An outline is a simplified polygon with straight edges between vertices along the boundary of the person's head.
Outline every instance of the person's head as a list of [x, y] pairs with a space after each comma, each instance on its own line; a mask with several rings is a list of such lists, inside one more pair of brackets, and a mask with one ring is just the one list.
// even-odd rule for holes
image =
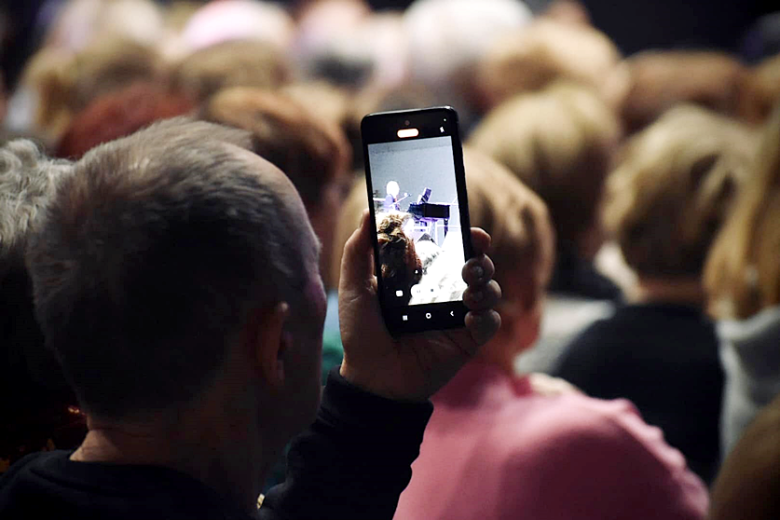
[[606, 35], [591, 26], [559, 22], [549, 19], [538, 19], [528, 27], [497, 41], [480, 64], [478, 77], [481, 94], [486, 107], [493, 107], [519, 93], [538, 91], [559, 80], [579, 83], [597, 90], [610, 104], [617, 105], [624, 93], [626, 83], [620, 62], [621, 58], [619, 51]]
[[99, 144], [129, 135], [159, 120], [170, 118], [188, 113], [193, 109], [193, 105], [188, 99], [172, 93], [153, 83], [138, 83], [114, 93], [110, 93], [99, 98], [73, 117], [57, 145], [55, 155], [62, 158], [79, 159], [88, 151]]
[[33, 281], [37, 316], [49, 346], [57, 355], [92, 425], [155, 424], [176, 431], [187, 425], [208, 442], [227, 442], [223, 437], [250, 435], [272, 453], [313, 419], [319, 397], [320, 350], [325, 301], [317, 270], [317, 242], [293, 185], [277, 168], [249, 151], [250, 136], [239, 130], [179, 118], [161, 122], [128, 137], [98, 146], [74, 165], [74, 172], [60, 183], [43, 222], [30, 243], [27, 258]]
[[286, 83], [290, 75], [289, 67], [283, 53], [274, 45], [258, 40], [234, 40], [213, 45], [196, 51], [188, 55], [172, 67], [170, 81], [173, 89], [199, 102], [204, 102], [220, 90], [231, 87], [249, 87], [275, 89]]
[[421, 260], [417, 254], [413, 239], [403, 230], [410, 215], [399, 213], [388, 213], [380, 218], [377, 228], [377, 239], [382, 280], [388, 296], [395, 302], [399, 301], [395, 294], [397, 290], [402, 290], [404, 297], [403, 302], [407, 304], [411, 296], [411, 287], [419, 283], [422, 278], [423, 265]]
[[667, 110], [680, 103], [692, 103], [725, 115], [736, 115], [739, 102], [740, 89], [745, 75], [745, 67], [729, 54], [704, 51], [647, 51], [631, 57], [626, 60], [630, 77], [628, 90], [621, 109], [621, 116], [626, 130], [630, 133], [637, 132], [654, 121]]
[[201, 117], [206, 120], [247, 130], [252, 134], [252, 145], [253, 151], [282, 170], [294, 184], [305, 205], [313, 227], [323, 247], [321, 271], [328, 285], [330, 252], [339, 211], [351, 184], [352, 176], [348, 169], [351, 154], [346, 138], [340, 128], [328, 121], [317, 117], [286, 96], [258, 89], [237, 87], [221, 91], [211, 98], [202, 108]]
[[387, 183], [386, 188], [386, 194], [391, 195], [396, 198], [399, 194], [400, 190], [399, 184], [395, 181], [391, 181]]
[[564, 246], [585, 259], [594, 256], [601, 243], [601, 230], [598, 216], [604, 183], [619, 136], [617, 119], [613, 112], [594, 92], [579, 86], [558, 84], [538, 93], [522, 94], [500, 105], [488, 114], [469, 139], [470, 145], [487, 154], [505, 166], [529, 188], [538, 194], [547, 205], [556, 233], [559, 247]]
[[752, 157], [752, 134], [735, 122], [695, 106], [681, 106], [668, 112], [653, 124], [626, 143], [617, 166], [608, 179], [604, 216], [606, 229], [616, 240], [628, 265], [635, 271], [641, 283], [700, 283], [706, 257], [717, 233], [725, 219]]
[[531, 13], [524, 3], [513, 0], [483, 0], [476, 2], [469, 0], [415, 0], [404, 14], [408, 43], [410, 74], [412, 81], [422, 83], [434, 93], [437, 103], [451, 104], [457, 108], [463, 121], [468, 121], [470, 112], [478, 108], [479, 102], [477, 92], [477, 68], [480, 61], [494, 42], [501, 37], [523, 29], [531, 21]]
[[239, 40], [252, 40], [266, 43], [280, 50], [286, 49], [292, 40], [294, 29], [294, 22], [284, 8], [276, 3], [256, 0], [222, 0], [218, 2], [208, 2], [190, 16], [181, 33], [181, 44], [186, 50], [195, 51], [228, 41]]
[[[747, 123], [758, 124], [765, 122], [774, 107], [780, 100], [780, 54], [766, 59], [755, 67], [749, 70], [745, 78], [740, 95], [739, 114]], [[780, 14], [777, 19], [780, 20]]]
[[484, 355], [494, 362], [509, 362], [521, 351], [531, 346], [537, 340], [541, 317], [541, 304], [546, 286], [551, 276], [554, 253], [554, 234], [545, 205], [540, 198], [518, 180], [508, 169], [486, 155], [468, 147], [464, 151], [464, 162], [469, 199], [469, 213], [472, 226], [482, 227], [493, 238], [488, 253], [495, 265], [495, 279], [502, 288], [502, 299], [497, 308], [502, 320], [501, 327], [493, 342], [484, 347]]
[[774, 110], [765, 128], [755, 160], [751, 166], [750, 174], [742, 186], [733, 210], [710, 252], [705, 271], [705, 287], [709, 296], [711, 314], [719, 318], [744, 319], [752, 316], [764, 309], [780, 304], [780, 192], [780, 106]]
[[36, 97], [37, 107], [33, 126], [46, 136], [56, 140], [67, 126], [74, 114], [84, 109], [97, 98], [127, 87], [132, 84], [141, 81], [154, 83], [162, 80], [163, 66], [159, 55], [153, 48], [128, 40], [116, 38], [108, 38], [89, 46], [76, 53], [69, 53], [46, 47], [33, 57], [26, 70], [23, 85]]

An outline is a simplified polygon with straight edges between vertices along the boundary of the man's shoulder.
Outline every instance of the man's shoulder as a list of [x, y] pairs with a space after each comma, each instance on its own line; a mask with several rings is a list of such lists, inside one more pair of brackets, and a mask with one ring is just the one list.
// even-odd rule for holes
[[106, 518], [119, 519], [145, 517], [214, 517], [246, 520], [247, 517], [200, 482], [173, 470], [159, 467], [96, 463], [70, 462], [70, 451], [31, 454], [18, 462], [0, 479], [0, 516], [5, 520], [28, 518], [58, 518], [101, 519]]

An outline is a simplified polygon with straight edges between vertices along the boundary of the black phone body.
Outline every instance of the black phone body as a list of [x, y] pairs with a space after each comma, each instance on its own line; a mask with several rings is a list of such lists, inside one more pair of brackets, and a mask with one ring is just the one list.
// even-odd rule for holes
[[384, 320], [389, 331], [394, 336], [431, 330], [443, 330], [463, 327], [467, 309], [463, 302], [463, 291], [467, 288], [461, 273], [466, 261], [473, 256], [462, 148], [456, 111], [450, 107], [431, 108], [370, 114], [364, 117], [361, 125], [369, 206], [379, 297]]

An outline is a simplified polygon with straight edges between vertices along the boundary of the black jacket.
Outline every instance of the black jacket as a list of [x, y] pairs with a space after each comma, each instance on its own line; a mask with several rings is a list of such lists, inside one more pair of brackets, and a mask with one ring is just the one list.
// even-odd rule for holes
[[[288, 457], [288, 474], [286, 482], [272, 489], [267, 495], [255, 518], [265, 520], [309, 519], [389, 519], [393, 517], [399, 496], [411, 477], [411, 464], [418, 454], [423, 432], [432, 411], [432, 405], [394, 402], [359, 390], [348, 383], [334, 370], [330, 375], [314, 425], [293, 441]], [[0, 516], [3, 520], [26, 519], [180, 519], [247, 519], [251, 517], [199, 481], [170, 469], [159, 467], [72, 462], [68, 451], [31, 454], [17, 463], [0, 480]]]

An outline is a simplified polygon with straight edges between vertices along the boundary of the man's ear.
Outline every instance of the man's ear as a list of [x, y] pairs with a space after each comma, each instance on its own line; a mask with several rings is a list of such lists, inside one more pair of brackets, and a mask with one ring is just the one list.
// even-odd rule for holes
[[244, 333], [244, 345], [257, 375], [272, 389], [278, 389], [284, 384], [285, 376], [285, 370], [283, 355], [289, 345], [290, 339], [289, 333], [285, 331], [285, 325], [289, 315], [289, 305], [285, 302], [281, 302], [272, 307], [259, 308], [250, 311]]

